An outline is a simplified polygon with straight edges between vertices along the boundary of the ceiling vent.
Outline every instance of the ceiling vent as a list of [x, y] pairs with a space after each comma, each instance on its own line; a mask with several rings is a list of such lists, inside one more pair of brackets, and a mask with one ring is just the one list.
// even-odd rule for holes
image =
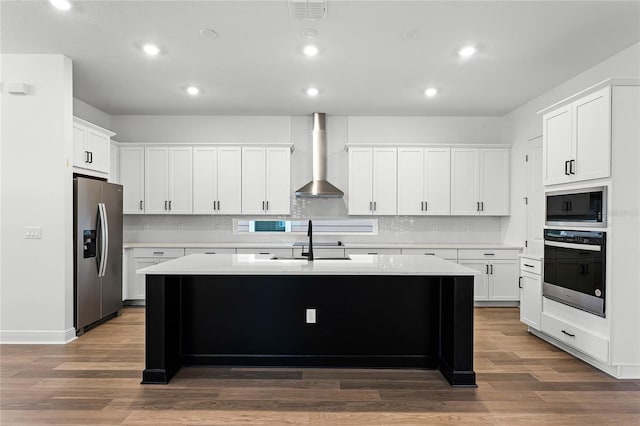
[[290, 9], [293, 17], [299, 20], [310, 21], [318, 21], [326, 19], [327, 9], [327, 0], [290, 0]]

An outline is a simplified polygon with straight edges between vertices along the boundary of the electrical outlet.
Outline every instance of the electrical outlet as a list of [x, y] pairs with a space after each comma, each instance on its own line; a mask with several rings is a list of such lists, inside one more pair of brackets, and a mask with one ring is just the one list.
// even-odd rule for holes
[[316, 309], [312, 308], [308, 308], [310, 309], [306, 309], [306, 323], [309, 324], [315, 324], [316, 322]]
[[25, 229], [25, 239], [41, 239], [42, 237], [42, 230], [40, 226], [26, 226]]

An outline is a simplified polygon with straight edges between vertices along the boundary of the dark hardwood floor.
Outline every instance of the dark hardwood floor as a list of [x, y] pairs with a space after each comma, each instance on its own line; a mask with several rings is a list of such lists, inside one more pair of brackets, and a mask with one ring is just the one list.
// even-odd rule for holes
[[640, 425], [640, 380], [617, 380], [529, 334], [518, 319], [518, 308], [477, 308], [475, 315], [475, 366], [478, 384], [477, 389], [451, 389], [437, 371], [273, 368], [183, 368], [169, 385], [140, 385], [144, 362], [144, 308], [126, 308], [122, 315], [94, 329], [68, 345], [0, 345], [1, 367], [0, 373], [1, 399], [0, 425], [45, 424], [74, 425], [78, 424], [173, 425], [301, 424], [332, 425], [521, 424], [620, 424]]

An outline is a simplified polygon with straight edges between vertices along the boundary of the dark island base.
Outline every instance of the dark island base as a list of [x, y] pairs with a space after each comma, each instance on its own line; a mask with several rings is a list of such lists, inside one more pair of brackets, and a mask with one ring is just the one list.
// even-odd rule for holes
[[[146, 364], [142, 383], [168, 383], [181, 366], [203, 365], [234, 366], [384, 368], [439, 369], [451, 386], [475, 386], [475, 374], [473, 370], [473, 277], [361, 276], [242, 276], [146, 275]], [[316, 309], [316, 324], [306, 324], [306, 309]]]

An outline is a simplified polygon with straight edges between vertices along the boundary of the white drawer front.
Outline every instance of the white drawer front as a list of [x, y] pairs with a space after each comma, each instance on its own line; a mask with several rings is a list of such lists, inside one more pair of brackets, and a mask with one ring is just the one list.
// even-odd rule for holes
[[458, 249], [422, 249], [406, 248], [402, 248], [402, 254], [413, 255], [432, 255], [440, 257], [448, 260], [457, 261], [458, 255]]
[[345, 251], [347, 255], [354, 254], [364, 254], [379, 255], [377, 254], [384, 255], [398, 255], [402, 253], [401, 249], [389, 248], [347, 248]]
[[458, 259], [471, 259], [478, 260], [482, 259], [486, 260], [499, 259], [503, 259], [507, 260], [512, 259], [518, 259], [519, 252], [518, 250], [498, 249], [499, 250], [494, 249], [492, 250], [488, 249], [484, 250], [472, 249], [458, 249]]
[[293, 254], [293, 250], [289, 248], [290, 249], [280, 248], [269, 248], [261, 249], [257, 248], [253, 249], [242, 248], [238, 248], [236, 251], [237, 254], [268, 254], [278, 256], [287, 257], [291, 257]]
[[520, 258], [520, 270], [539, 275], [541, 275], [542, 271], [541, 261], [525, 258]]
[[552, 316], [548, 315], [543, 312], [541, 315], [541, 327], [542, 331], [571, 346], [589, 355], [594, 358], [606, 363], [609, 359], [609, 340], [589, 332], [579, 327], [572, 325]]
[[133, 248], [133, 257], [136, 258], [144, 257], [149, 258], [175, 258], [184, 256], [185, 252], [183, 248]]
[[236, 250], [233, 248], [185, 248], [185, 255], [196, 254], [235, 254]]

